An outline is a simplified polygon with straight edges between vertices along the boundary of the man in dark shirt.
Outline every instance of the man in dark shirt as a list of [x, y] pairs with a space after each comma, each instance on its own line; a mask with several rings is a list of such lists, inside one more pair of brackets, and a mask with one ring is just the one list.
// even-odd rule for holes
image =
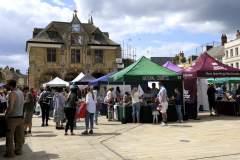
[[215, 111], [215, 116], [219, 116], [217, 112], [215, 98], [215, 93], [219, 93], [218, 92], [215, 88], [214, 84], [211, 84], [207, 91], [208, 99], [209, 102], [210, 116], [214, 116], [212, 113], [212, 107]]
[[175, 92], [177, 95], [175, 99], [174, 97], [171, 99], [175, 100], [175, 105], [178, 116], [178, 121], [175, 122], [180, 123], [178, 122], [182, 123], [183, 122], [183, 118], [181, 110], [182, 106], [182, 98], [183, 98], [181, 94], [181, 92], [180, 94], [178, 87], [177, 89], [176, 87]]

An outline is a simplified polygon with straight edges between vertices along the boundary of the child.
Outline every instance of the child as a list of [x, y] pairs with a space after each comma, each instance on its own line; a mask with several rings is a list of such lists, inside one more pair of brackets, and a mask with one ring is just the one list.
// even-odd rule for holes
[[153, 118], [153, 123], [155, 123], [155, 119], [156, 119], [156, 123], [158, 123], [158, 115], [160, 115], [159, 111], [157, 110], [158, 104], [159, 103], [153, 103], [152, 107], [151, 105]]

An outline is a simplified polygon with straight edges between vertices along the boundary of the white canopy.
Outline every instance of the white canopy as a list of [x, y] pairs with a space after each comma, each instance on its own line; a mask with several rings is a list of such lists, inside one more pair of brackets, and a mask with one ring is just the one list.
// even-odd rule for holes
[[70, 82], [75, 82], [80, 80], [80, 78], [81, 80], [84, 75], [82, 72], [72, 81]]
[[52, 87], [64, 86], [68, 87], [69, 86], [69, 82], [67, 82], [63, 80], [58, 77], [55, 78], [47, 83], [43, 84], [43, 87], [49, 86]]

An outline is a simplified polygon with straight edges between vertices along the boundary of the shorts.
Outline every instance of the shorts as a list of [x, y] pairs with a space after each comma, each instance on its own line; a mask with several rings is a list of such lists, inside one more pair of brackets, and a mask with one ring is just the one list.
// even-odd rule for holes
[[33, 112], [25, 112], [24, 115], [24, 123], [26, 124], [30, 124], [28, 123], [32, 122], [32, 120]]
[[214, 101], [209, 101], [209, 109], [213, 109], [211, 108], [216, 109], [216, 102]]
[[217, 100], [222, 100], [222, 97], [217, 97]]
[[168, 108], [168, 102], [163, 102], [162, 105], [163, 106], [161, 112], [162, 113], [166, 113], [166, 112]]

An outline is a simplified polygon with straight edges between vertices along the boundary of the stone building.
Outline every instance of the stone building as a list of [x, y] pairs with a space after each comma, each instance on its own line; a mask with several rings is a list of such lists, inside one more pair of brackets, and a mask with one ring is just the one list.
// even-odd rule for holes
[[179, 66], [179, 67], [183, 68], [183, 64], [187, 62], [185, 61], [187, 61], [185, 56], [184, 55], [183, 51], [181, 52], [180, 50], [180, 53], [175, 55], [176, 56], [172, 58], [172, 63]]
[[174, 57], [149, 57], [148, 59], [153, 62], [161, 66], [165, 64], [167, 61], [172, 61], [172, 58]]
[[28, 85], [28, 76], [21, 73], [20, 74], [20, 70], [17, 69], [15, 72], [15, 69], [11, 67], [10, 69], [9, 66], [6, 66], [4, 69], [0, 68], [0, 71], [2, 75], [2, 82], [0, 82], [6, 84], [7, 80], [13, 79], [16, 80], [17, 84], [17, 87], [23, 87]]
[[73, 80], [80, 72], [86, 73], [88, 72], [96, 78], [97, 78], [118, 70], [116, 60], [116, 58], [121, 58], [121, 46], [109, 39], [109, 32], [103, 32], [93, 24], [92, 16], [88, 23], [81, 23], [77, 16], [76, 11], [74, 12], [72, 22], [61, 22], [53, 21], [44, 28], [34, 28], [33, 34], [33, 38], [27, 41], [26, 46], [26, 51], [29, 52], [29, 86], [35, 88], [40, 88], [42, 84], [47, 82], [56, 77], [58, 77], [64, 80], [69, 81]]

